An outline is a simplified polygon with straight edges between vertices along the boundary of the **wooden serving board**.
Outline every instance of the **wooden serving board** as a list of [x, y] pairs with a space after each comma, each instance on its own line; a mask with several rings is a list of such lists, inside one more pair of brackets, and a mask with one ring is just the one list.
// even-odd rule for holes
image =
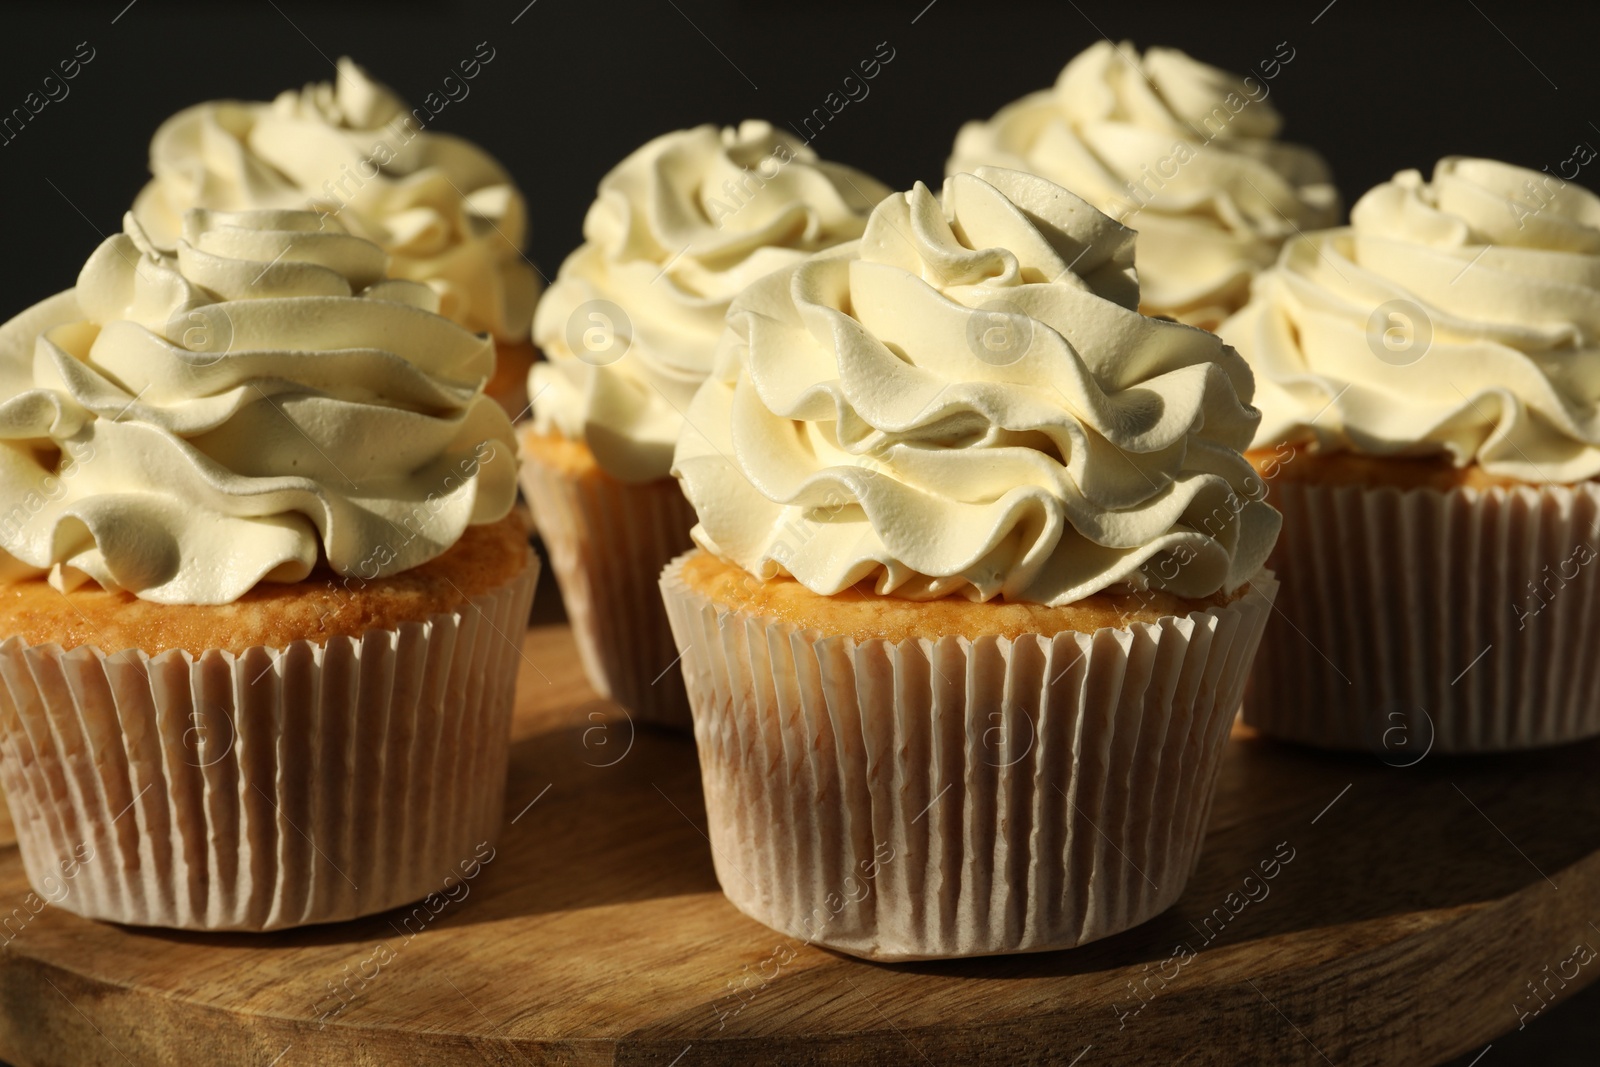
[[[436, 913], [402, 911], [346, 924], [266, 936], [176, 934], [104, 925], [47, 907], [0, 948], [0, 1056], [22, 1067], [93, 1064], [550, 1064], [593, 1065], [896, 1064], [1429, 1064], [1480, 1047], [1541, 1005], [1528, 983], [1542, 984], [1551, 1003], [1600, 976], [1576, 946], [1600, 941], [1600, 744], [1490, 760], [1429, 757], [1406, 769], [1369, 757], [1314, 754], [1235, 734], [1200, 867], [1178, 906], [1139, 929], [1071, 952], [899, 966], [872, 965], [799, 944], [740, 915], [717, 891], [690, 740], [631, 727], [618, 709], [592, 698], [565, 628], [542, 625], [527, 635], [506, 826], [490, 861]], [[0, 915], [29, 893], [15, 847], [0, 849]]]

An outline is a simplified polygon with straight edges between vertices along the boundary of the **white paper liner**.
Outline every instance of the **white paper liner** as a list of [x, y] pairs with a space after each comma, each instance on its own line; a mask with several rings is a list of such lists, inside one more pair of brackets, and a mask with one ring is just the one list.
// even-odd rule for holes
[[680, 571], [692, 552], [669, 565], [661, 579], [692, 703], [715, 867], [726, 896], [745, 914], [797, 939], [879, 961], [944, 958], [1068, 948], [1126, 930], [1176, 902], [1197, 862], [1225, 745], [1277, 584], [1269, 571], [1258, 573], [1249, 593], [1222, 608], [1087, 634], [855, 642], [719, 605], [684, 582]]
[[1273, 486], [1271, 503], [1284, 514], [1283, 530], [1271, 561], [1285, 588], [1245, 700], [1245, 721], [1269, 735], [1321, 747], [1372, 750], [1385, 760], [1409, 762], [1429, 751], [1463, 753], [1524, 749], [1600, 735], [1600, 558], [1582, 565], [1573, 554], [1580, 545], [1600, 555], [1600, 485], [1438, 490], [1286, 483]]
[[693, 545], [689, 532], [698, 519], [675, 479], [632, 485], [607, 477], [574, 478], [527, 455], [522, 466], [522, 484], [550, 557], [587, 677], [596, 691], [626, 709], [635, 720], [686, 731], [692, 729], [688, 701], [679, 672], [673, 668], [677, 654], [657, 584], [663, 566]]
[[257, 646], [237, 655], [225, 651], [104, 654], [90, 647], [30, 646], [16, 636], [0, 644], [0, 778], [9, 797], [25, 867], [36, 891], [69, 910], [92, 918], [137, 925], [203, 930], [266, 931], [377, 913], [436, 892], [480, 842], [496, 837], [501, 821], [519, 648], [540, 566], [530, 551], [528, 566], [516, 579], [450, 613], [320, 645], [301, 640], [280, 650]]

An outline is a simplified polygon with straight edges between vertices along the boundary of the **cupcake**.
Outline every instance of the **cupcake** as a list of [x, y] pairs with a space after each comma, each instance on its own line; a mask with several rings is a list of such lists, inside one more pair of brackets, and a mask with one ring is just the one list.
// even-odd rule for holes
[[531, 372], [532, 418], [523, 435], [523, 483], [563, 595], [586, 671], [594, 687], [642, 721], [689, 729], [687, 698], [672, 669], [676, 654], [656, 586], [661, 568], [689, 546], [694, 516], [670, 472], [673, 448], [695, 389], [706, 377], [730, 300], [750, 282], [811, 253], [861, 236], [870, 208], [889, 193], [886, 187], [855, 170], [820, 160], [809, 148], [761, 121], [748, 121], [735, 129], [708, 125], [663, 135], [636, 150], [605, 176], [584, 223], [585, 242], [567, 258], [534, 317], [534, 338], [548, 359]]
[[1249, 368], [1211, 333], [1139, 314], [1132, 233], [1063, 189], [1030, 174], [985, 168], [947, 180], [942, 203], [921, 185], [878, 206], [861, 241], [808, 259], [755, 283], [735, 301], [713, 374], [694, 399], [673, 468], [698, 514], [694, 549], [671, 563], [661, 581], [693, 709], [713, 854], [723, 891], [746, 914], [788, 935], [862, 957], [897, 960], [1063, 949], [1140, 924], [1177, 900], [1196, 863], [1224, 747], [1277, 583], [1264, 569], [1278, 516], [1251, 493], [1255, 476], [1241, 454], [1257, 424]]
[[1255, 369], [1262, 419], [1252, 454], [1285, 521], [1272, 565], [1284, 579], [1283, 622], [1271, 626], [1246, 705], [1246, 721], [1272, 735], [1323, 747], [1373, 750], [1389, 762], [1413, 762], [1430, 751], [1479, 752], [1547, 745], [1600, 734], [1600, 668], [1589, 654], [1600, 591], [1595, 566], [1600, 487], [1600, 197], [1548, 174], [1481, 159], [1447, 158], [1435, 165], [1431, 182], [1412, 169], [1369, 191], [1352, 209], [1350, 226], [1290, 242], [1276, 267], [1260, 277], [1251, 303], [1220, 329]]
[[1150, 48], [1141, 57], [1131, 43], [1098, 42], [1072, 60], [1051, 89], [1035, 92], [1003, 108], [986, 122], [970, 122], [959, 131], [946, 172], [954, 174], [985, 164], [1031, 171], [1067, 188], [1138, 232], [1136, 252], [1142, 311], [1211, 329], [1245, 302], [1253, 275], [1272, 264], [1285, 239], [1299, 231], [1331, 226], [1339, 220], [1340, 200], [1323, 159], [1311, 149], [1275, 140], [1283, 120], [1268, 100], [1274, 79], [1295, 56], [1286, 46], [1258, 64], [1260, 74], [1240, 77], [1198, 62], [1175, 49]]
[[[495, 360], [491, 341], [438, 315], [439, 293], [417, 282], [389, 279], [384, 250], [312, 212], [189, 210], [173, 252], [157, 247], [133, 216], [87, 260], [76, 286], [0, 326], [0, 656], [0, 772], [29, 878], [39, 893], [82, 915], [130, 924], [208, 930], [268, 930], [372, 914], [441, 890], [500, 824], [518, 646], [538, 567], [516, 517], [514, 439], [508, 418], [482, 391]], [[46, 892], [71, 867], [70, 892]]]
[[437, 113], [471, 90], [470, 82], [495, 55], [480, 52], [445, 82], [458, 87], [450, 99], [434, 94], [412, 109], [348, 58], [338, 60], [336, 81], [283, 92], [272, 102], [217, 101], [192, 106], [162, 123], [151, 141], [150, 164], [154, 177], [138, 195], [133, 211], [149, 240], [166, 252], [178, 247], [187, 210], [311, 209], [348, 232], [379, 245], [389, 254], [389, 276], [426, 283], [438, 293], [440, 313], [473, 331], [494, 336], [498, 359], [488, 390], [514, 419], [526, 406], [526, 373], [534, 358], [528, 334], [540, 283], [521, 251], [527, 228], [525, 200], [504, 168], [484, 150], [456, 136], [424, 129]]

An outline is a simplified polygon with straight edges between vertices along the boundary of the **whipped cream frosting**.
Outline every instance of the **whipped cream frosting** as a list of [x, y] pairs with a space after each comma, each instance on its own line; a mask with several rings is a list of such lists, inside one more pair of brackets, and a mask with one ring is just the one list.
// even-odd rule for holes
[[959, 131], [946, 172], [952, 174], [990, 165], [1030, 171], [1063, 186], [1138, 232], [1136, 256], [1144, 311], [1211, 328], [1244, 303], [1252, 276], [1272, 263], [1284, 240], [1297, 231], [1331, 226], [1338, 220], [1340, 202], [1325, 162], [1310, 149], [1274, 140], [1283, 120], [1267, 101], [1268, 87], [1262, 79], [1237, 77], [1169, 48], [1150, 48], [1141, 57], [1129, 41], [1115, 47], [1103, 40], [1071, 60], [1052, 89], [1035, 92], [1001, 109], [989, 121], [968, 123]]
[[452, 135], [424, 130], [411, 109], [347, 58], [339, 59], [335, 81], [284, 92], [271, 102], [210, 101], [184, 110], [161, 124], [150, 145], [150, 165], [155, 178], [139, 193], [133, 211], [148, 236], [164, 250], [177, 247], [186, 210], [314, 209], [337, 220], [349, 232], [379, 245], [389, 253], [390, 275], [427, 283], [439, 293], [441, 313], [471, 329], [511, 342], [526, 341], [540, 283], [521, 251], [527, 228], [525, 200], [501, 165], [479, 147]]
[[1377, 455], [1443, 455], [1458, 467], [1476, 463], [1491, 474], [1534, 483], [1579, 481], [1600, 475], [1600, 196], [1547, 174], [1488, 160], [1452, 157], [1437, 162], [1430, 182], [1411, 169], [1372, 189], [1352, 209], [1350, 226], [1297, 239], [1287, 245], [1277, 266], [1260, 277], [1253, 301], [1220, 329], [1255, 368], [1263, 420], [1255, 443], [1305, 442]]
[[1248, 366], [1212, 333], [1139, 314], [1131, 232], [1056, 185], [1028, 173], [984, 168], [946, 180], [942, 205], [924, 185], [889, 198], [874, 211], [862, 240], [808, 259], [757, 282], [734, 302], [714, 373], [695, 398], [673, 467], [701, 520], [692, 533], [699, 545], [763, 579], [789, 573], [817, 594], [833, 595], [867, 580], [880, 593], [921, 600], [952, 595], [1062, 605], [1110, 588], [1161, 588], [1192, 598], [1235, 589], [1259, 571], [1277, 535], [1278, 514], [1249, 492], [1258, 485], [1242, 455], [1258, 423]]
[[568, 257], [535, 314], [534, 339], [549, 360], [530, 373], [536, 431], [586, 441], [606, 472], [627, 483], [667, 478], [684, 411], [710, 367], [731, 299], [750, 282], [811, 253], [861, 236], [871, 207], [890, 194], [888, 188], [852, 168], [820, 160], [810, 148], [765, 122], [751, 120], [731, 129], [707, 125], [662, 135], [636, 150], [605, 176], [584, 223], [585, 242]]
[[48, 571], [63, 590], [85, 579], [162, 603], [211, 604], [230, 602], [258, 583], [305, 579], [321, 556], [341, 574], [367, 580], [419, 565], [447, 550], [468, 526], [506, 516], [515, 501], [515, 444], [507, 417], [482, 391], [494, 361], [493, 342], [438, 315], [438, 294], [421, 283], [387, 278], [384, 250], [311, 212], [226, 212], [192, 210], [171, 253], [157, 248], [129, 213], [124, 231], [102, 242], [81, 271], [76, 286], [0, 326], [0, 568], [7, 576]]

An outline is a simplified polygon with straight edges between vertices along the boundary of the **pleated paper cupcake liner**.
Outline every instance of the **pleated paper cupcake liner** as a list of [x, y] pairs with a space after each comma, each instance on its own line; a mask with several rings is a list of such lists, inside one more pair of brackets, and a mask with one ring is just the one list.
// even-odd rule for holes
[[1432, 752], [1464, 753], [1527, 749], [1600, 735], [1600, 551], [1600, 487], [1593, 485], [1440, 490], [1287, 483], [1273, 488], [1272, 503], [1284, 514], [1283, 530], [1271, 563], [1282, 579], [1281, 616], [1269, 625], [1245, 707], [1246, 722], [1272, 736], [1325, 748], [1370, 750], [1389, 762], [1409, 764]]
[[874, 960], [915, 960], [1063, 949], [1105, 937], [1142, 923], [1175, 903], [1196, 866], [1226, 741], [1277, 585], [1269, 571], [1258, 574], [1250, 591], [1225, 607], [1092, 633], [858, 642], [717, 604], [680, 577], [690, 553], [668, 566], [660, 581], [679, 646], [694, 715], [714, 862], [725, 895], [745, 914], [796, 939]]
[[531, 557], [519, 577], [454, 612], [350, 638], [230, 651], [104, 654], [91, 647], [32, 646], [14, 637], [0, 644], [0, 770], [29, 879], [40, 894], [83, 916], [136, 925], [202, 930], [264, 931], [371, 915], [439, 891], [480, 843], [495, 838], [502, 818], [515, 680], [539, 563]]
[[673, 478], [633, 486], [607, 477], [575, 478], [527, 456], [521, 479], [560, 588], [585, 671], [594, 689], [627, 710], [635, 720], [686, 731], [691, 728], [688, 700], [679, 673], [672, 668], [677, 655], [657, 585], [662, 568], [675, 556], [693, 547], [689, 532], [698, 519]]

